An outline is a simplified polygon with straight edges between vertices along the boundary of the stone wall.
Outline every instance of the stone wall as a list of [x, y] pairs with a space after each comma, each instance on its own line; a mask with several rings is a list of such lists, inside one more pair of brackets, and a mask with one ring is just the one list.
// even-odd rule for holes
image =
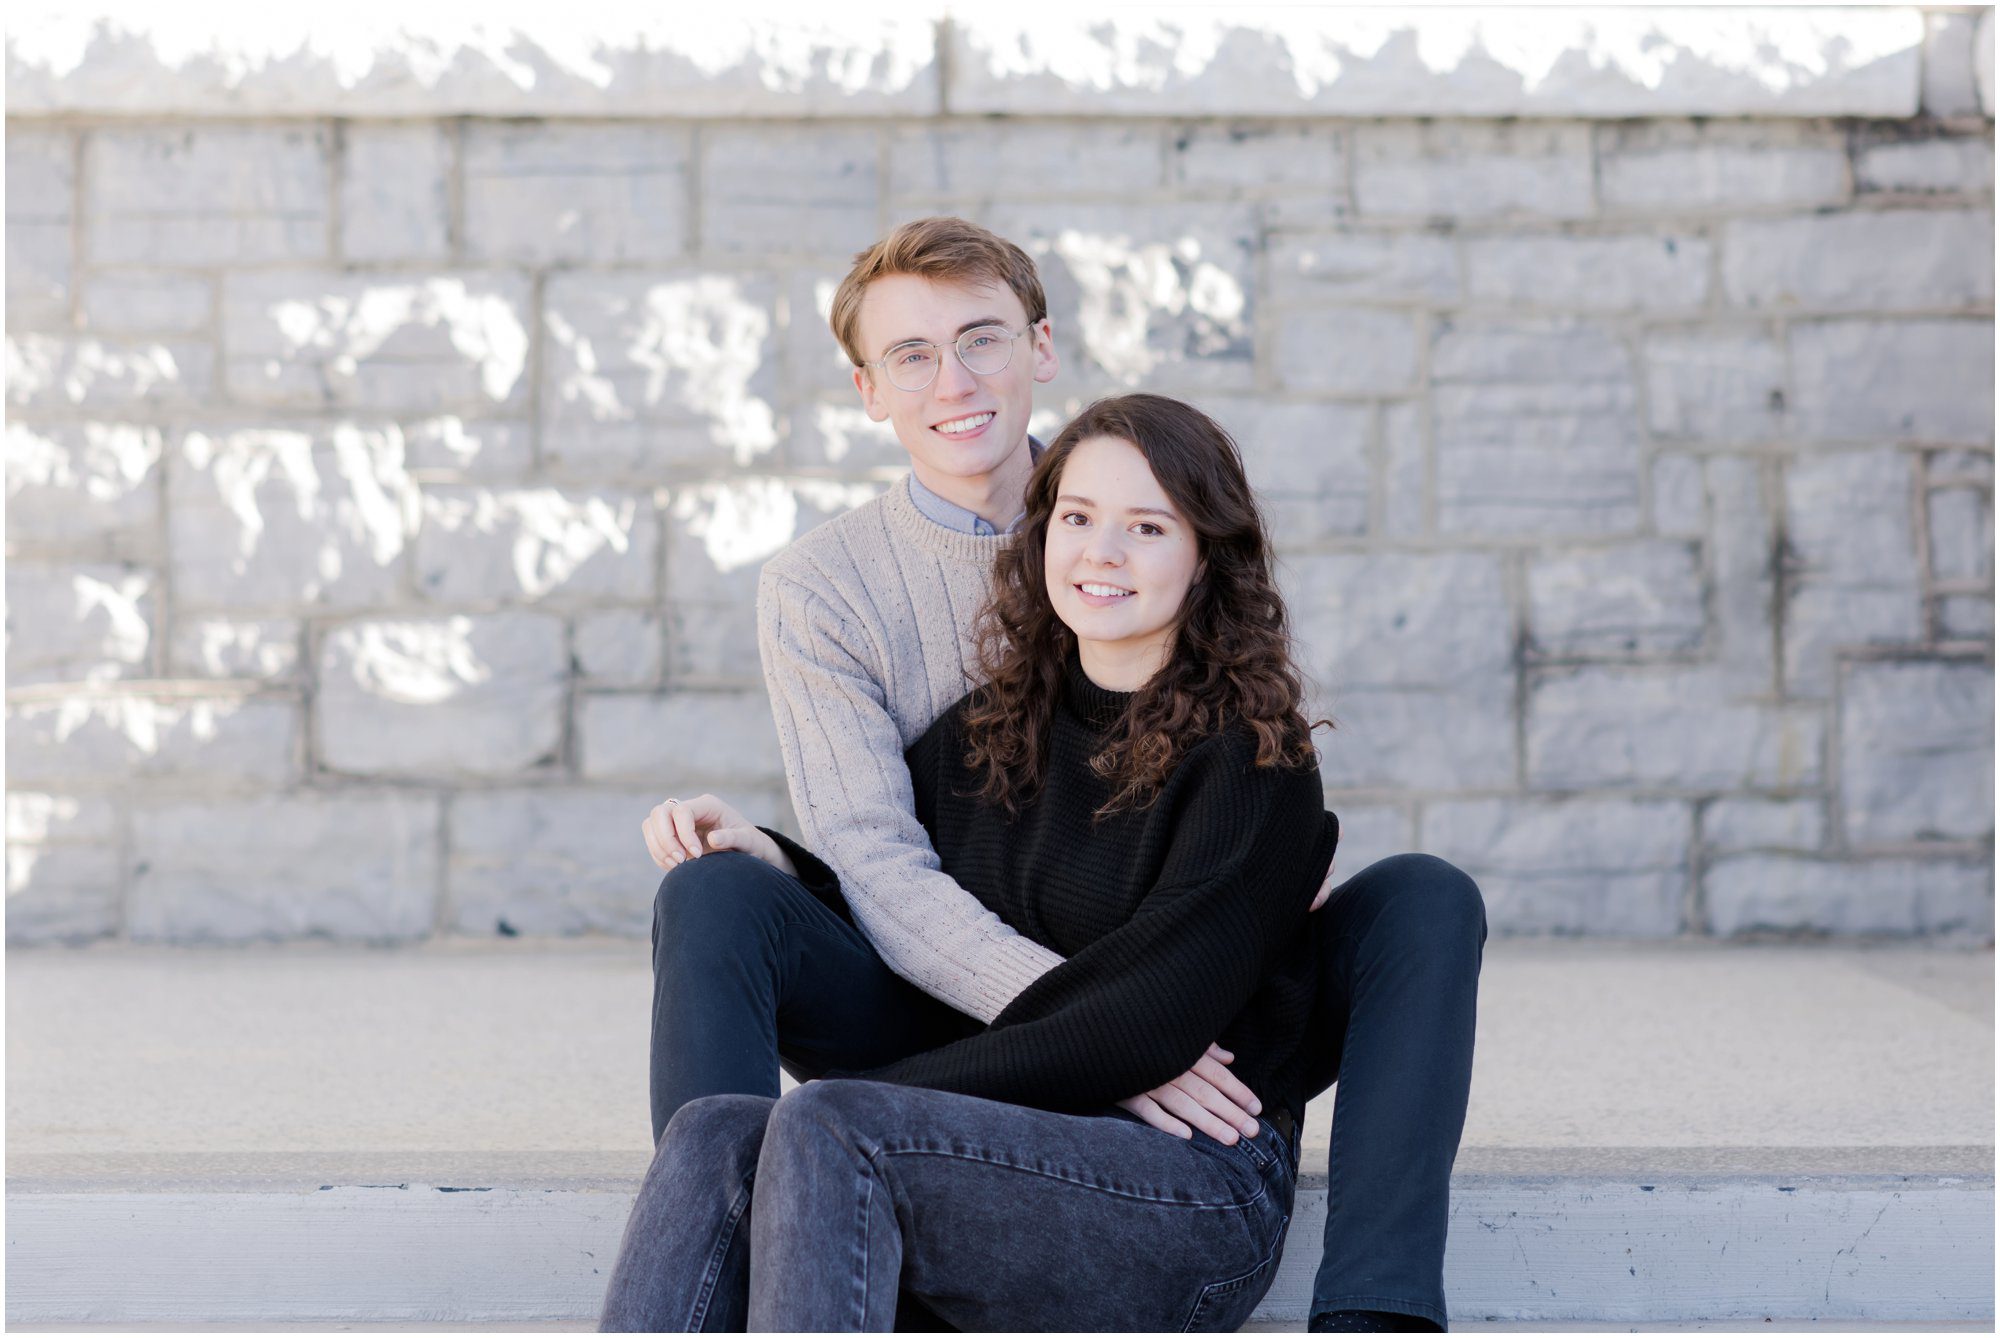
[[1240, 436], [1278, 533], [1304, 655], [1342, 729], [1322, 742], [1347, 871], [1406, 847], [1438, 852], [1481, 880], [1495, 933], [1729, 935], [1767, 930], [1991, 938], [1993, 161], [1990, 20], [1959, 11], [1542, 11], [1536, 23], [1367, 10], [1246, 19], [934, 20], [811, 29], [715, 19], [705, 27], [332, 27], [176, 32], [166, 16], [47, 13], [9, 36], [7, 168], [7, 905], [10, 942], [647, 931], [655, 874], [636, 827], [658, 797], [713, 787], [768, 821], [790, 821], [752, 633], [755, 573], [771, 552], [898, 478], [905, 456], [859, 409], [821, 314], [850, 253], [902, 218], [958, 211], [1022, 241], [1044, 266], [1063, 366], [1036, 424], [1045, 433], [1092, 396], [1136, 385], [1197, 400]]

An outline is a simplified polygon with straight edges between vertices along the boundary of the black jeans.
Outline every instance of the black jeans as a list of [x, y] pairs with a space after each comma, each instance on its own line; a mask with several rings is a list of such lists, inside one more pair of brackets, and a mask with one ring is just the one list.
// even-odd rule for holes
[[[1449, 1207], [1449, 1177], [1463, 1129], [1471, 1078], [1477, 982], [1487, 930], [1483, 899], [1470, 877], [1435, 856], [1405, 854], [1378, 861], [1338, 886], [1330, 902], [1307, 921], [1324, 957], [1321, 992], [1307, 1042], [1315, 1059], [1311, 1091], [1342, 1082], [1332, 1132], [1324, 1251], [1313, 1294], [1313, 1310], [1368, 1309], [1416, 1315], [1446, 1325], [1442, 1275]], [[856, 927], [776, 868], [741, 853], [719, 852], [684, 864], [663, 878], [655, 901], [651, 1101], [655, 1143], [676, 1111], [690, 1100], [722, 1093], [777, 1097], [780, 1066], [802, 1080], [832, 1069], [864, 1069], [965, 1036], [980, 1025], [895, 976]]]

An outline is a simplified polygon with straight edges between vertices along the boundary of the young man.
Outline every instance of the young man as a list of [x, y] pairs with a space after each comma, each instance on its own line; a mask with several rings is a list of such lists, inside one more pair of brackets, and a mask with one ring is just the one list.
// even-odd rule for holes
[[[1059, 370], [1044, 294], [1032, 260], [1015, 245], [959, 218], [909, 222], [861, 255], [835, 295], [830, 319], [869, 417], [890, 423], [911, 457], [911, 474], [877, 499], [806, 534], [764, 566], [758, 600], [760, 646], [794, 805], [807, 847], [840, 874], [839, 890], [808, 887], [758, 859], [704, 858], [692, 821], [672, 799], [648, 814], [643, 831], [655, 861], [670, 869], [655, 901], [651, 1093], [655, 1141], [681, 1104], [712, 1093], [778, 1094], [780, 1065], [797, 1077], [874, 1067], [977, 1031], [1061, 957], [1003, 923], [942, 872], [916, 815], [903, 750], [968, 688], [970, 622], [984, 599], [990, 565], [1020, 512], [1037, 445], [1027, 433], [1034, 388]], [[1474, 997], [1486, 926], [1476, 887], [1459, 871], [1426, 856], [1380, 861], [1342, 887], [1331, 912], [1352, 923], [1330, 936], [1329, 987], [1314, 1034], [1326, 1081], [1346, 1077], [1333, 1152], [1350, 1149], [1327, 1219], [1327, 1255], [1314, 1296], [1315, 1327], [1443, 1326], [1442, 1265], [1449, 1179], [1469, 1092]], [[1213, 1048], [1184, 1076], [1120, 1104], [1162, 1131], [1229, 1142], [1257, 1130], [1257, 1099], [1228, 1073], [1228, 1054]], [[1331, 867], [1313, 909], [1333, 892]]]

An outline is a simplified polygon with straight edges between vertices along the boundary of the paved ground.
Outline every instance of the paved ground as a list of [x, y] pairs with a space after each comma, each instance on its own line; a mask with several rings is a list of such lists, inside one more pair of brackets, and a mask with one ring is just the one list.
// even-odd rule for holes
[[[10, 1175], [146, 1162], [165, 1154], [298, 1154], [390, 1149], [409, 1154], [558, 1156], [620, 1167], [647, 1153], [646, 1057], [650, 979], [644, 944], [620, 940], [508, 940], [368, 950], [314, 944], [199, 951], [108, 945], [7, 953], [7, 1152]], [[1993, 954], [1987, 950], [1493, 940], [1482, 972], [1474, 1083], [1459, 1169], [1503, 1168], [1533, 1156], [1614, 1158], [1619, 1148], [1672, 1148], [1729, 1158], [1740, 1150], [1953, 1147], [1993, 1147]], [[1309, 1143], [1326, 1141], [1324, 1109], [1308, 1120]]]

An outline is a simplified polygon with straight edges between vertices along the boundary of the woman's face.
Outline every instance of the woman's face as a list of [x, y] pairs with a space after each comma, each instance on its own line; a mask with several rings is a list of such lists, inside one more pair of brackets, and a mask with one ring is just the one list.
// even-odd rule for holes
[[1147, 675], [1164, 663], [1171, 646], [1183, 600], [1200, 567], [1199, 539], [1160, 486], [1141, 451], [1128, 441], [1100, 435], [1081, 442], [1065, 461], [1045, 542], [1045, 579], [1054, 610], [1080, 641], [1087, 662], [1143, 667]]

